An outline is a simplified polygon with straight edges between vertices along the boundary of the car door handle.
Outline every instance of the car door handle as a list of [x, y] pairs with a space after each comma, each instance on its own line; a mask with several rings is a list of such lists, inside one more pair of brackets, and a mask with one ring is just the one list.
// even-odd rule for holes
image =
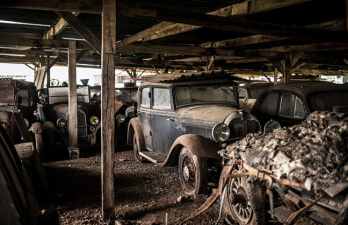
[[173, 122], [176, 120], [173, 118], [168, 118], [165, 120]]

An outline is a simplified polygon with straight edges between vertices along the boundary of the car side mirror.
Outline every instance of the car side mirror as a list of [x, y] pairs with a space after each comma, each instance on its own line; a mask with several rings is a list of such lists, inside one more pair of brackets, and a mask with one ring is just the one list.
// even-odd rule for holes
[[281, 126], [279, 122], [274, 120], [269, 120], [264, 126], [264, 128], [263, 133], [266, 134], [272, 132], [273, 130], [281, 128]]

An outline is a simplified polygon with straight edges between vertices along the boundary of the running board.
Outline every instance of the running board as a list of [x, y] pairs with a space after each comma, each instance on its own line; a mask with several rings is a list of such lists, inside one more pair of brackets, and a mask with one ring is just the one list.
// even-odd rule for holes
[[149, 161], [153, 163], [158, 164], [159, 162], [155, 159], [154, 159], [147, 155], [142, 152], [139, 152], [139, 155]]

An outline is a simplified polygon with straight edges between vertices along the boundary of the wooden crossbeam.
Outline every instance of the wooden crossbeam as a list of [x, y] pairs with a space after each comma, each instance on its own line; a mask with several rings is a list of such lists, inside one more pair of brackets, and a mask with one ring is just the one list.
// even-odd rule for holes
[[[262, 44], [280, 41], [288, 40], [290, 38], [288, 37], [282, 37], [269, 35], [257, 34], [256, 35], [252, 35], [248, 36], [225, 40], [219, 41], [202, 43], [200, 47], [209, 48], [233, 48], [253, 45]], [[343, 32], [345, 27], [345, 25], [344, 20], [339, 19], [337, 20], [329, 21], [318, 24], [314, 24], [305, 26], [305, 28], [312, 29], [321, 29], [327, 31], [336, 31]]]
[[206, 49], [201, 47], [189, 46], [181, 46], [159, 45], [130, 45], [128, 46], [123, 46], [118, 49], [118, 52], [130, 55], [131, 54], [141, 53], [154, 54], [163, 54], [188, 55], [193, 56], [193, 55], [197, 56], [218, 55], [234, 55], [234, 51], [232, 50], [216, 49]]
[[[254, 0], [251, 5], [249, 1], [234, 4], [216, 11], [209, 12], [208, 15], [213, 15], [225, 17], [239, 16], [244, 15], [255, 13], [264, 12], [287, 7], [294, 5], [301, 4], [312, 1], [313, 0], [289, 0], [285, 1], [273, 0]], [[184, 24], [187, 21], [183, 21], [184, 23], [167, 22], [162, 22], [138, 33], [134, 35], [123, 40], [122, 43], [126, 45], [131, 44], [137, 42], [141, 42], [153, 40], [170, 36], [190, 31], [197, 29], [201, 27], [200, 25]]]
[[52, 26], [43, 36], [43, 39], [51, 40], [55, 38], [54, 37], [63, 31], [68, 25], [68, 23], [62, 18], [60, 18], [57, 23]]
[[100, 39], [96, 37], [94, 33], [79, 20], [78, 17], [73, 14], [69, 12], [57, 12], [57, 14], [69, 24], [81, 37], [85, 39], [88, 45], [98, 53], [100, 54], [101, 50], [101, 43]]

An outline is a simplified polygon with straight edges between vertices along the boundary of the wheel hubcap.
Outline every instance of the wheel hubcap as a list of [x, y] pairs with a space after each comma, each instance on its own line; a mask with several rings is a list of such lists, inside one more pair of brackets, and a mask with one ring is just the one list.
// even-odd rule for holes
[[243, 224], [245, 224], [249, 223], [252, 218], [253, 212], [245, 189], [242, 184], [242, 179], [240, 178], [234, 178], [230, 181], [230, 185], [228, 187], [228, 198], [229, 204], [234, 213]]
[[196, 173], [196, 169], [194, 163], [190, 158], [186, 157], [183, 162], [182, 173], [183, 179], [187, 188], [192, 189], [196, 188], [195, 187], [196, 178], [195, 180]]
[[188, 167], [186, 166], [184, 166], [183, 172], [183, 176], [185, 181], [188, 182], [190, 178], [190, 172]]

